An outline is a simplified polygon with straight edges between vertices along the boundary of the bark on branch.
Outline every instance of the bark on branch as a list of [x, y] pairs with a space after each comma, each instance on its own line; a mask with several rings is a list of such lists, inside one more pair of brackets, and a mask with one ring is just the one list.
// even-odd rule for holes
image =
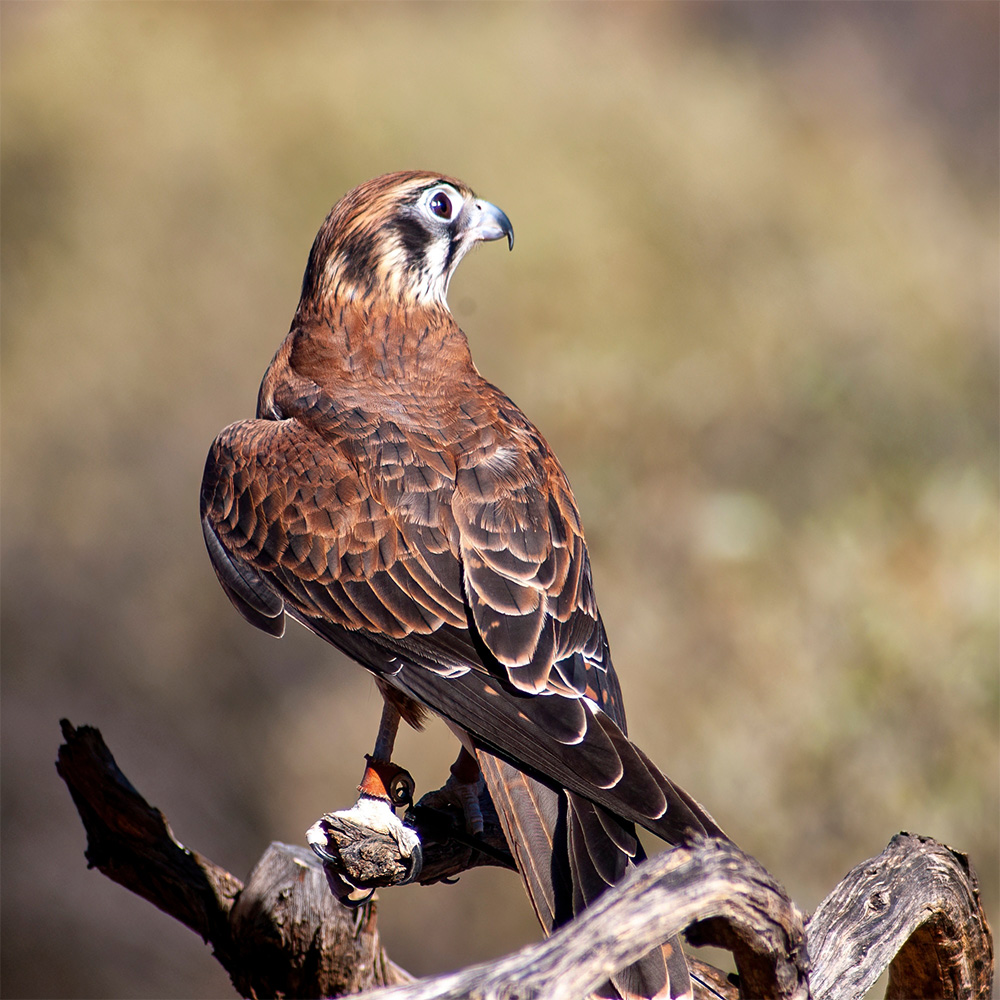
[[[771, 874], [729, 842], [706, 840], [652, 858], [551, 938], [494, 962], [417, 983], [388, 959], [379, 940], [374, 900], [354, 909], [341, 905], [328, 889], [322, 865], [309, 850], [272, 843], [245, 883], [177, 841], [160, 811], [150, 806], [121, 773], [97, 730], [64, 723], [57, 769], [70, 790], [88, 835], [87, 860], [110, 878], [153, 903], [204, 937], [243, 997], [338, 996], [370, 989], [387, 998], [579, 998], [587, 995], [618, 970], [673, 935], [685, 932], [692, 945], [712, 944], [733, 950], [740, 976], [737, 988], [718, 970], [692, 959], [697, 997], [761, 997], [845, 1000], [862, 997], [886, 967], [891, 971], [888, 997], [990, 997], [993, 974], [993, 945], [969, 859], [929, 839], [900, 833], [879, 856], [852, 869], [807, 922]], [[422, 880], [444, 879], [478, 863], [506, 863], [501, 854], [494, 858], [426, 827], [420, 834], [432, 863]], [[351, 832], [350, 850], [375, 859], [377, 884], [398, 882], [399, 860], [385, 842], [362, 831]]]

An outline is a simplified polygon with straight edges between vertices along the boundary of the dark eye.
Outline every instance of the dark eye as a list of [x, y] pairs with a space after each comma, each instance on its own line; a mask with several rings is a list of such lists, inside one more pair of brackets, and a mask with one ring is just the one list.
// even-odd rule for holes
[[439, 191], [430, 199], [429, 206], [433, 214], [442, 219], [447, 220], [451, 218], [453, 209], [451, 201], [445, 193]]

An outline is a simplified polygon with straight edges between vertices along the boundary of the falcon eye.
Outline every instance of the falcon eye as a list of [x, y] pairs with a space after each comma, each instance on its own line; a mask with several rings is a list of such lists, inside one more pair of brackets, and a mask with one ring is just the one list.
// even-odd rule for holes
[[429, 203], [429, 208], [434, 215], [444, 220], [450, 219], [452, 215], [453, 209], [451, 201], [444, 192], [439, 191], [434, 194]]

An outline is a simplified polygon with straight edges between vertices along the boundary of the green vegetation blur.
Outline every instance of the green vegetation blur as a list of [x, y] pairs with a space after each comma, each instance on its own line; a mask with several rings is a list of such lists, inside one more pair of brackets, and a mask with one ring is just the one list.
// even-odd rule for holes
[[[588, 533], [596, 584], [636, 741], [810, 910], [845, 873], [905, 828], [970, 853], [995, 927], [998, 908], [998, 391], [997, 4], [213, 4], [6, 3], [2, 5], [3, 995], [10, 997], [219, 997], [233, 994], [206, 947], [187, 930], [85, 866], [83, 829], [53, 767], [61, 716], [100, 727], [127, 776], [169, 818], [177, 838], [244, 878], [271, 839], [297, 843], [321, 812], [351, 803], [381, 704], [366, 674], [294, 625], [279, 643], [247, 627], [223, 597], [203, 548], [197, 514], [202, 461], [217, 430], [252, 413], [259, 378], [288, 327], [311, 240], [331, 204], [356, 183], [387, 170], [424, 167], [459, 176], [508, 213], [518, 236], [513, 254], [491, 244], [467, 259], [452, 285], [451, 304], [484, 375], [506, 390], [541, 428], [571, 476]], [[519, 882], [511, 873], [474, 871], [454, 885], [383, 892], [379, 920], [391, 958], [423, 975], [502, 954], [539, 935]], [[444, 782], [455, 740], [438, 724], [401, 736], [398, 754], [424, 792]]]

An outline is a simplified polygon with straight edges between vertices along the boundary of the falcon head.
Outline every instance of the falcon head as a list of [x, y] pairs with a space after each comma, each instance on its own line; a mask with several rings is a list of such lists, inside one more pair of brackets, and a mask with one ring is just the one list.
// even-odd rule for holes
[[510, 221], [501, 209], [479, 198], [463, 182], [436, 173], [409, 171], [384, 175], [364, 183], [345, 195], [332, 209], [315, 239], [303, 283], [302, 302], [317, 305], [331, 295], [340, 302], [373, 295], [389, 296], [401, 305], [438, 306], [447, 309], [446, 296], [450, 279], [462, 257], [477, 243], [506, 237], [512, 250], [514, 236]]

